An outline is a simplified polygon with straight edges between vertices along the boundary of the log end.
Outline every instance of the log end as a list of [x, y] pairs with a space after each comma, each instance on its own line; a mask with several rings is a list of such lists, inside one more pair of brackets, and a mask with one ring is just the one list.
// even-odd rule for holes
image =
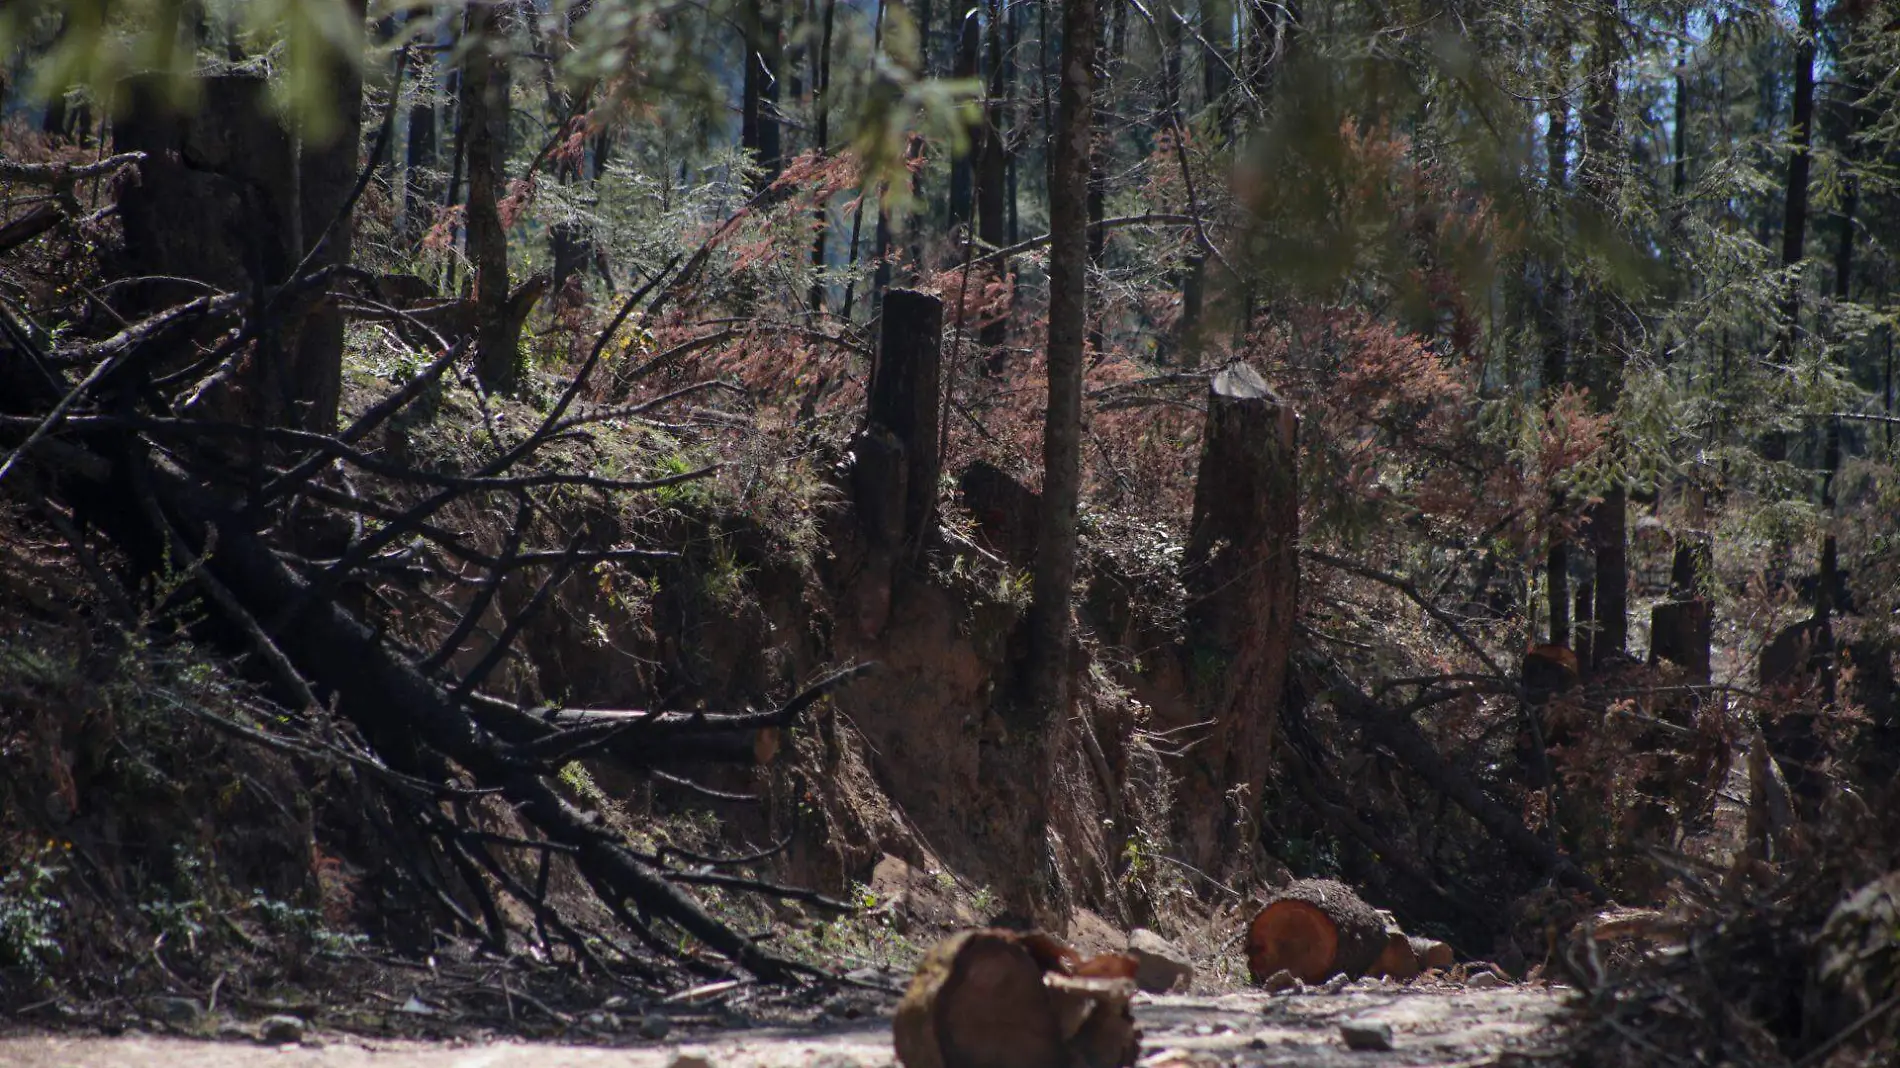
[[1282, 969], [1306, 983], [1319, 983], [1331, 975], [1338, 942], [1337, 928], [1322, 909], [1308, 902], [1294, 899], [1282, 899], [1269, 905], [1258, 914], [1250, 926], [1247, 943], [1250, 975], [1257, 984]]

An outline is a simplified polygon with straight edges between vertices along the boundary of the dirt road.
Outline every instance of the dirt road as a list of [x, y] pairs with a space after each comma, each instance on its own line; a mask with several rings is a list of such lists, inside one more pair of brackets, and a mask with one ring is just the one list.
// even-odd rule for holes
[[[1324, 1068], [1352, 1065], [1411, 1068], [1487, 1065], [1552, 1040], [1563, 1002], [1558, 992], [1524, 988], [1473, 990], [1455, 987], [1415, 989], [1359, 984], [1336, 993], [1308, 992], [1276, 996], [1242, 992], [1218, 997], [1168, 996], [1140, 998], [1135, 1013], [1144, 1033], [1142, 1063], [1157, 1068], [1205, 1068], [1249, 1066]], [[245, 1041], [212, 1042], [152, 1037], [88, 1038], [33, 1036], [0, 1039], [0, 1064], [12, 1068], [184, 1068], [514, 1068], [696, 1068], [700, 1063], [715, 1068], [880, 1068], [894, 1063], [888, 1019], [868, 1018], [811, 1028], [726, 1031], [664, 1043], [609, 1047], [509, 1042], [451, 1045], [324, 1036], [320, 1045], [267, 1046]], [[1340, 1025], [1348, 1022], [1390, 1025], [1392, 1050], [1353, 1053], [1342, 1042]]]

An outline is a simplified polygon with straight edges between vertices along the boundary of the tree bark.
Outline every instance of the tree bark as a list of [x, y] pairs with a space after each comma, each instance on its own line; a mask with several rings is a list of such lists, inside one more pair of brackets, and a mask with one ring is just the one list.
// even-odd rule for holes
[[770, 184], [782, 170], [781, 130], [778, 119], [780, 59], [782, 54], [779, 0], [747, 0], [744, 10], [744, 59], [742, 111], [742, 147], [750, 152], [762, 170], [761, 186]]
[[[1569, 77], [1571, 42], [1567, 29], [1561, 29], [1552, 52], [1553, 75], [1551, 79], [1545, 143], [1549, 204], [1560, 235], [1566, 230], [1569, 138], [1569, 104], [1566, 84]], [[1559, 391], [1568, 380], [1570, 337], [1568, 276], [1560, 253], [1552, 256], [1542, 308], [1544, 322], [1543, 381], [1547, 392]], [[1549, 541], [1546, 565], [1549, 614], [1548, 643], [1568, 648], [1571, 636], [1568, 539], [1557, 533]], [[1566, 495], [1560, 490], [1552, 495], [1552, 513], [1561, 514], [1566, 506]]]
[[1049, 322], [1047, 334], [1048, 394], [1043, 443], [1044, 478], [1033, 601], [1029, 611], [1028, 702], [1026, 724], [1038, 729], [1067, 716], [1068, 668], [1080, 479], [1083, 362], [1087, 316], [1087, 209], [1098, 14], [1096, 0], [1072, 0], [1063, 6], [1063, 42], [1058, 83], [1058, 123], [1049, 172], [1051, 229]]
[[[821, 155], [829, 151], [830, 85], [832, 44], [837, 0], [826, 0], [825, 4], [813, 77], [814, 149]], [[829, 212], [827, 204], [821, 203], [814, 210], [814, 233], [811, 257], [813, 279], [808, 294], [808, 309], [815, 314], [824, 310], [826, 285], [824, 275], [827, 259], [827, 241], [829, 234]]]
[[502, 59], [503, 5], [492, 2], [472, 12], [474, 37], [463, 65], [461, 106], [465, 125], [468, 187], [466, 227], [469, 256], [476, 270], [477, 373], [485, 389], [510, 393], [516, 386], [519, 352], [519, 324], [511, 331], [507, 309], [510, 292], [507, 237], [498, 208], [506, 156], [509, 86], [507, 63]]
[[[136, 79], [127, 86], [128, 111], [113, 125], [116, 150], [147, 152], [138, 181], [123, 188], [118, 201], [125, 239], [116, 269], [126, 277], [189, 278], [235, 292], [257, 294], [286, 281], [342, 208], [356, 179], [360, 108], [348, 106], [361, 89], [339, 74], [336, 104], [344, 114], [344, 130], [330, 146], [311, 146], [300, 158], [291, 134], [268, 113], [266, 81], [253, 75], [225, 74], [202, 78], [203, 104], [191, 115], [174, 114], [153, 84]], [[288, 308], [260, 336], [240, 389], [245, 418], [263, 426], [328, 430], [334, 427], [341, 379], [342, 318], [317, 297]], [[137, 314], [156, 309], [174, 296], [161, 282], [124, 292], [120, 310]], [[346, 261], [349, 250], [349, 220], [344, 218], [312, 266]]]
[[[331, 106], [339, 122], [334, 136], [324, 144], [304, 140], [299, 158], [301, 229], [307, 247], [296, 251], [300, 260], [314, 249], [310, 269], [350, 263], [353, 245], [353, 221], [345, 212], [358, 177], [362, 127], [362, 79], [353, 57], [334, 55], [329, 58]], [[336, 430], [341, 395], [345, 316], [336, 302], [325, 300], [309, 308], [286, 343], [291, 391], [284, 409], [284, 426], [322, 433]], [[358, 21], [366, 18], [366, 0], [353, 0], [346, 6]]]
[[[990, 0], [987, 38], [988, 70], [988, 102], [975, 154], [976, 203], [979, 239], [987, 250], [1007, 246], [1008, 210], [1005, 201], [1009, 154], [1002, 127], [1005, 101], [1009, 91], [1003, 33], [1003, 5], [1000, 0]], [[1007, 318], [999, 317], [980, 328], [979, 345], [993, 354], [1007, 338]], [[995, 262], [999, 275], [1007, 276], [1010, 268], [1007, 258]]]
[[[1251, 862], [1291, 647], [1298, 594], [1298, 539], [1297, 416], [1248, 365], [1238, 364], [1216, 374], [1210, 382], [1207, 414], [1182, 580], [1188, 595], [1186, 672], [1196, 692], [1196, 718], [1215, 720], [1208, 742], [1189, 753], [1179, 789], [1176, 814], [1191, 863], [1212, 873]], [[1241, 808], [1230, 812], [1230, 798]]]
[[[1620, 159], [1624, 148], [1616, 136], [1619, 4], [1612, 0], [1599, 11], [1591, 43], [1584, 120], [1584, 155], [1580, 178], [1592, 209], [1608, 222], [1615, 219]], [[1589, 536], [1594, 557], [1594, 628], [1588, 665], [1599, 666], [1626, 653], [1628, 629], [1627, 490], [1615, 484], [1588, 511]], [[1592, 296], [1592, 351], [1587, 380], [1600, 411], [1614, 411], [1621, 389], [1624, 360], [1615, 308], [1607, 294], [1599, 292]]]
[[940, 476], [939, 423], [942, 391], [940, 354], [943, 306], [939, 297], [908, 290], [895, 290], [885, 295], [879, 356], [869, 389], [867, 423], [890, 431], [904, 451], [907, 488], [903, 496], [903, 541], [915, 550], [923, 547], [935, 526], [938, 481]]
[[[972, 134], [970, 143], [952, 156], [948, 203], [947, 230], [954, 234], [958, 228], [971, 222], [974, 217], [976, 175], [974, 163], [985, 132], [980, 125]], [[982, 35], [980, 9], [973, 6], [964, 14], [959, 27], [957, 48], [951, 76], [961, 81], [979, 77]]]

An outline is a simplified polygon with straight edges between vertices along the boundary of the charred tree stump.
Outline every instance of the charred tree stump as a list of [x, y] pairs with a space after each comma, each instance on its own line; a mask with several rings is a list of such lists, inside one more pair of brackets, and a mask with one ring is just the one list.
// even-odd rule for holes
[[1300, 880], [1289, 885], [1249, 923], [1246, 942], [1250, 976], [1257, 984], [1284, 970], [1305, 983], [1318, 983], [1342, 973], [1354, 978], [1365, 974], [1384, 959], [1393, 940], [1386, 919], [1344, 884], [1329, 880]]
[[1033, 561], [1036, 537], [1036, 519], [1040, 503], [1040, 496], [999, 467], [979, 459], [969, 465], [959, 478], [959, 492], [963, 503], [976, 521], [978, 539], [983, 546], [1016, 567], [1028, 567]]
[[[1190, 754], [1181, 782], [1181, 817], [1192, 862], [1210, 872], [1227, 870], [1254, 853], [1254, 807], [1261, 803], [1291, 644], [1298, 588], [1297, 416], [1248, 365], [1236, 364], [1212, 378], [1183, 579], [1188, 595], [1187, 671], [1201, 715], [1214, 721], [1209, 743]], [[1228, 797], [1236, 797], [1245, 810], [1228, 813]]]
[[[343, 129], [328, 147], [307, 147], [301, 157], [289, 132], [269, 114], [266, 78], [245, 74], [218, 74], [201, 78], [202, 105], [188, 114], [172, 109], [157, 81], [134, 78], [127, 87], [128, 112], [114, 123], [115, 150], [146, 152], [137, 183], [128, 183], [117, 199], [126, 241], [116, 269], [125, 277], [157, 280], [131, 287], [120, 314], [139, 315], [200, 292], [165, 280], [188, 279], [244, 295], [284, 283], [346, 204], [356, 176], [361, 92], [340, 86], [337, 95]], [[244, 394], [245, 417], [262, 425], [328, 431], [334, 428], [341, 381], [343, 315], [318, 294], [289, 309], [261, 335], [247, 374], [232, 382]], [[311, 266], [347, 262], [350, 228], [344, 220]]]
[[1677, 546], [1672, 564], [1671, 599], [1652, 608], [1650, 664], [1666, 661], [1685, 668], [1696, 682], [1707, 683], [1711, 677], [1712, 613], [1709, 601], [1699, 593], [1698, 575], [1706, 566], [1711, 548], [1704, 537], [1690, 536]]
[[1780, 760], [1789, 788], [1801, 811], [1813, 816], [1830, 788], [1822, 767], [1829, 751], [1819, 722], [1823, 712], [1815, 684], [1831, 656], [1831, 636], [1827, 622], [1810, 618], [1783, 628], [1762, 651], [1758, 661], [1757, 682], [1760, 689], [1786, 699], [1762, 730], [1774, 758]]
[[888, 430], [903, 447], [907, 472], [904, 494], [904, 534], [908, 544], [919, 545], [935, 519], [939, 473], [940, 349], [943, 307], [939, 298], [911, 290], [893, 290], [885, 295], [878, 362], [870, 389], [867, 417], [868, 424]]
[[885, 296], [879, 354], [869, 390], [866, 425], [853, 442], [852, 491], [867, 549], [865, 572], [858, 595], [858, 619], [868, 636], [881, 631], [890, 609], [891, 588], [900, 569], [916, 559], [934, 527], [939, 470], [940, 350], [942, 303], [938, 298], [910, 290], [893, 290]]

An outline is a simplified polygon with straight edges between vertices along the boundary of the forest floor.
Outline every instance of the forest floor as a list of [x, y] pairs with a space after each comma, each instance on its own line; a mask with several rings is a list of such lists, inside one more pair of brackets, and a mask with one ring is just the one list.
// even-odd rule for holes
[[[1134, 1010], [1144, 1035], [1140, 1065], [1158, 1068], [1376, 1065], [1408, 1068], [1524, 1064], [1562, 1044], [1565, 991], [1532, 986], [1508, 986], [1478, 990], [1450, 984], [1403, 987], [1363, 981], [1332, 993], [1316, 990], [1297, 993], [1141, 996]], [[23, 1068], [87, 1065], [97, 1068], [166, 1068], [183, 1062], [208, 1068], [243, 1068], [267, 1064], [284, 1068], [446, 1068], [610, 1066], [614, 1068], [802, 1068], [869, 1068], [894, 1064], [888, 1005], [854, 1019], [835, 1017], [796, 1027], [766, 1025], [686, 1034], [660, 1042], [629, 1036], [626, 1044], [527, 1043], [503, 1038], [443, 1041], [381, 1040], [317, 1033], [300, 1044], [267, 1045], [233, 1031], [222, 1041], [132, 1034], [110, 1037], [26, 1035], [0, 1039], [0, 1064]], [[1393, 1048], [1385, 1051], [1350, 1051], [1342, 1041], [1341, 1024], [1388, 1024]]]

